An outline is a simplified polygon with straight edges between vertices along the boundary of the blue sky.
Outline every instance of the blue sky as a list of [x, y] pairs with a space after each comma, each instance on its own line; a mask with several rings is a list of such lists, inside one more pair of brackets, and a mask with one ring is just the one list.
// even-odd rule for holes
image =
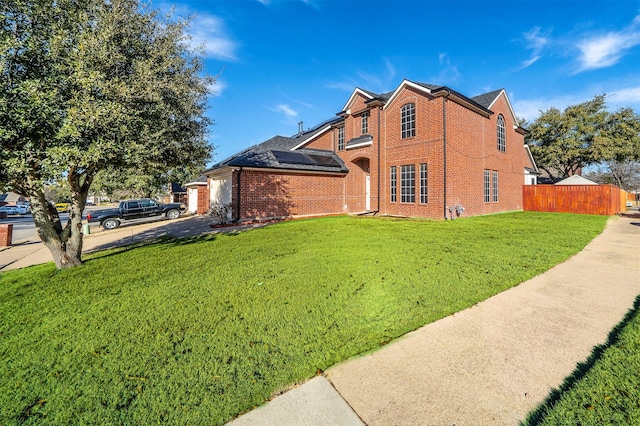
[[544, 110], [553, 107], [562, 108], [591, 99], [597, 94], [607, 93], [609, 108], [630, 107], [640, 113], [640, 1], [500, 1], [382, 1], [258, 0], [212, 1], [190, 0], [178, 3], [156, 2], [152, 6], [167, 12], [173, 5], [177, 16], [194, 16], [190, 30], [193, 44], [204, 46], [207, 73], [218, 76], [210, 102], [209, 116], [214, 120], [209, 139], [215, 150], [214, 163], [275, 135], [291, 136], [297, 132], [299, 121], [303, 121], [305, 129], [336, 116], [356, 87], [380, 93], [394, 90], [403, 79], [448, 86], [470, 97], [505, 87], [517, 116], [533, 121]]

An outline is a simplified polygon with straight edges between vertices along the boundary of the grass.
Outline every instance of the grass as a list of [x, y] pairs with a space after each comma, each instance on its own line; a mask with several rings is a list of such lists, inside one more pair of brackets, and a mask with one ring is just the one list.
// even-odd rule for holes
[[341, 360], [374, 349], [409, 331], [463, 309], [534, 276], [578, 252], [604, 228], [607, 217], [529, 213], [514, 213], [444, 222], [339, 217], [288, 222], [242, 233], [187, 240], [166, 238], [156, 244], [100, 253], [73, 270], [57, 271], [52, 263], [0, 274], [0, 424], [142, 424], [166, 422], [172, 424], [221, 424], [261, 403], [295, 383], [302, 382]]
[[595, 348], [590, 358], [584, 363], [579, 365], [575, 372], [567, 378], [561, 387], [553, 391], [544, 403], [531, 413], [524, 424], [529, 426], [556, 425], [603, 425], [607, 424], [630, 425], [640, 425], [640, 297], [638, 297], [633, 307], [627, 314], [624, 320], [610, 333], [607, 343]]

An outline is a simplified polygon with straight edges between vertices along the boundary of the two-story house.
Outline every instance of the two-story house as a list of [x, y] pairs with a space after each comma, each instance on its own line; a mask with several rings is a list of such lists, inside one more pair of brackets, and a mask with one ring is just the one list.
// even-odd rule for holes
[[378, 214], [436, 218], [453, 218], [463, 215], [478, 215], [522, 209], [522, 184], [535, 183], [537, 168], [524, 141], [525, 130], [520, 127], [505, 91], [499, 90], [469, 98], [447, 87], [420, 83], [404, 80], [394, 92], [379, 94], [356, 88], [336, 117], [292, 137], [277, 136], [226, 159], [206, 171], [210, 201], [231, 204], [234, 219], [241, 220], [368, 212]]

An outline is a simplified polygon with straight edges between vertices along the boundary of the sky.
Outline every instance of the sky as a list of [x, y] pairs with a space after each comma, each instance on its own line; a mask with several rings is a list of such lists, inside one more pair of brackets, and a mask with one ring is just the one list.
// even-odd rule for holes
[[640, 0], [560, 1], [547, 0], [527, 1], [495, 0], [491, 1], [275, 0], [190, 0], [172, 3], [164, 1], [151, 6], [164, 12], [172, 9], [176, 18], [192, 16], [189, 32], [193, 48], [201, 47], [205, 60], [205, 73], [217, 77], [209, 101], [207, 114], [214, 122], [208, 137], [215, 151], [210, 165], [276, 135], [291, 136], [297, 133], [299, 121], [307, 129], [335, 116], [341, 111], [356, 87], [378, 93], [394, 91], [404, 79], [445, 86], [471, 97], [501, 88], [506, 90], [516, 115], [530, 122], [551, 107], [562, 109], [605, 93], [610, 111], [629, 106], [640, 114]]

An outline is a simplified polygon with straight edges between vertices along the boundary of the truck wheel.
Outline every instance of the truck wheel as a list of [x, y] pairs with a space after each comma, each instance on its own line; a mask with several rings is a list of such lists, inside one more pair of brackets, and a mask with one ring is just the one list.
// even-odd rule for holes
[[116, 228], [120, 226], [120, 222], [118, 220], [114, 219], [106, 219], [102, 224], [103, 229], [106, 230], [111, 230]]
[[166, 217], [170, 219], [176, 219], [180, 216], [180, 212], [179, 210], [171, 209], [173, 210], [169, 210], [166, 214]]

